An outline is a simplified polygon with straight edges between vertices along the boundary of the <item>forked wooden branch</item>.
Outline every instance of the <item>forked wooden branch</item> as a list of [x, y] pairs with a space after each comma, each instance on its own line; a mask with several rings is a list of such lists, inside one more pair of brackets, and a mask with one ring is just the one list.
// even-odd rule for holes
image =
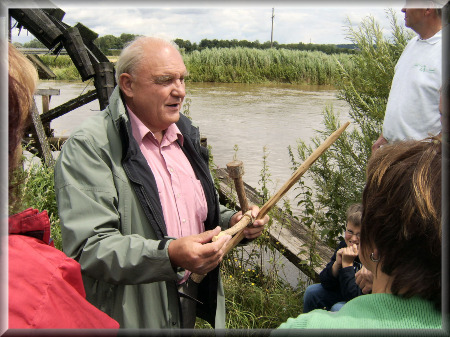
[[[287, 192], [302, 176], [321, 155], [334, 143], [348, 126], [351, 122], [347, 122], [330, 135], [300, 166], [287, 182], [279, 189], [277, 193], [270, 198], [263, 206], [260, 210], [256, 219], [257, 220], [264, 218], [265, 216]], [[244, 232], [245, 226], [229, 241], [225, 249], [225, 255], [238, 244], [244, 237], [243, 230]], [[205, 275], [192, 274], [193, 280], [198, 283], [203, 279]]]

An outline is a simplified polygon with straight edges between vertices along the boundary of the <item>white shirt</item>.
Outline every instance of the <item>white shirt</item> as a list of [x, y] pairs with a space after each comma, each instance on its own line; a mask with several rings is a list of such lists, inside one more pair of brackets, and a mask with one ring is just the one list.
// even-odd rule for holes
[[442, 82], [442, 34], [441, 30], [432, 37], [422, 41], [418, 36], [411, 39], [405, 48], [395, 67], [395, 72], [387, 105], [383, 126], [383, 137], [390, 142], [409, 139], [420, 140], [429, 136], [438, 134], [441, 130], [439, 107], [439, 92]]

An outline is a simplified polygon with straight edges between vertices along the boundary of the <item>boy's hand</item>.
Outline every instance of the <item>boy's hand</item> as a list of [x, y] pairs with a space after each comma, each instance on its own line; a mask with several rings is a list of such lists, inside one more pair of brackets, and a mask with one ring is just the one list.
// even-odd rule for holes
[[342, 267], [342, 253], [343, 255], [344, 248], [342, 248], [340, 249], [336, 252], [336, 262], [334, 262], [338, 265], [336, 266]]
[[353, 266], [354, 259], [358, 256], [358, 249], [356, 244], [351, 245], [353, 246], [343, 248], [342, 257], [342, 268], [347, 268], [345, 267]]
[[336, 253], [336, 260], [333, 265], [332, 268], [332, 274], [336, 279], [338, 276], [339, 271], [342, 267], [342, 255], [344, 248], [340, 248]]

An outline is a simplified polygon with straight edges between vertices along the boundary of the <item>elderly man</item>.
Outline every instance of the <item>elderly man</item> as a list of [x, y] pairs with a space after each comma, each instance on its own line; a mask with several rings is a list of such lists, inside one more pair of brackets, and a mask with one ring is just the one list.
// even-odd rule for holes
[[442, 83], [442, 47], [441, 34], [442, 24], [441, 19], [442, 7], [447, 1], [440, 0], [426, 1], [408, 1], [402, 10], [405, 14], [405, 26], [414, 30], [418, 35], [409, 41], [397, 63], [385, 114], [382, 133], [372, 147], [372, 152], [385, 144], [401, 140], [412, 139], [420, 140], [431, 135], [437, 135], [441, 130], [440, 116], [438, 107], [439, 103], [439, 89]]
[[[118, 321], [123, 328], [194, 328], [196, 315], [205, 319], [217, 328], [225, 328], [225, 302], [218, 266], [223, 257], [225, 245], [231, 237], [227, 235], [215, 242], [211, 242], [212, 237], [237, 222], [243, 216], [220, 205], [208, 167], [208, 151], [200, 145], [198, 130], [180, 111], [185, 94], [185, 79], [187, 71], [179, 51], [173, 43], [158, 38], [140, 37], [123, 50], [116, 67], [117, 87], [111, 95], [109, 105], [105, 110], [85, 121], [81, 127], [73, 133], [64, 146], [55, 167], [55, 186], [61, 223], [64, 251], [80, 262], [88, 300]], [[245, 230], [245, 238], [250, 239], [258, 237], [269, 219], [267, 215], [263, 220], [255, 221], [254, 226]], [[198, 286], [188, 277], [191, 272], [208, 275]], [[251, 212], [256, 216], [260, 209], [254, 205]]]

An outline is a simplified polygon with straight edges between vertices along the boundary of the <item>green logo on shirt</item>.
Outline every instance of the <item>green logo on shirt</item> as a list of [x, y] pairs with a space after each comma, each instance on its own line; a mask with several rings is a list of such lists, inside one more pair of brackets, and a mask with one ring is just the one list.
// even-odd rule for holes
[[427, 67], [427, 65], [415, 64], [414, 66], [418, 68], [420, 72], [435, 73], [436, 71], [436, 69], [434, 68]]

